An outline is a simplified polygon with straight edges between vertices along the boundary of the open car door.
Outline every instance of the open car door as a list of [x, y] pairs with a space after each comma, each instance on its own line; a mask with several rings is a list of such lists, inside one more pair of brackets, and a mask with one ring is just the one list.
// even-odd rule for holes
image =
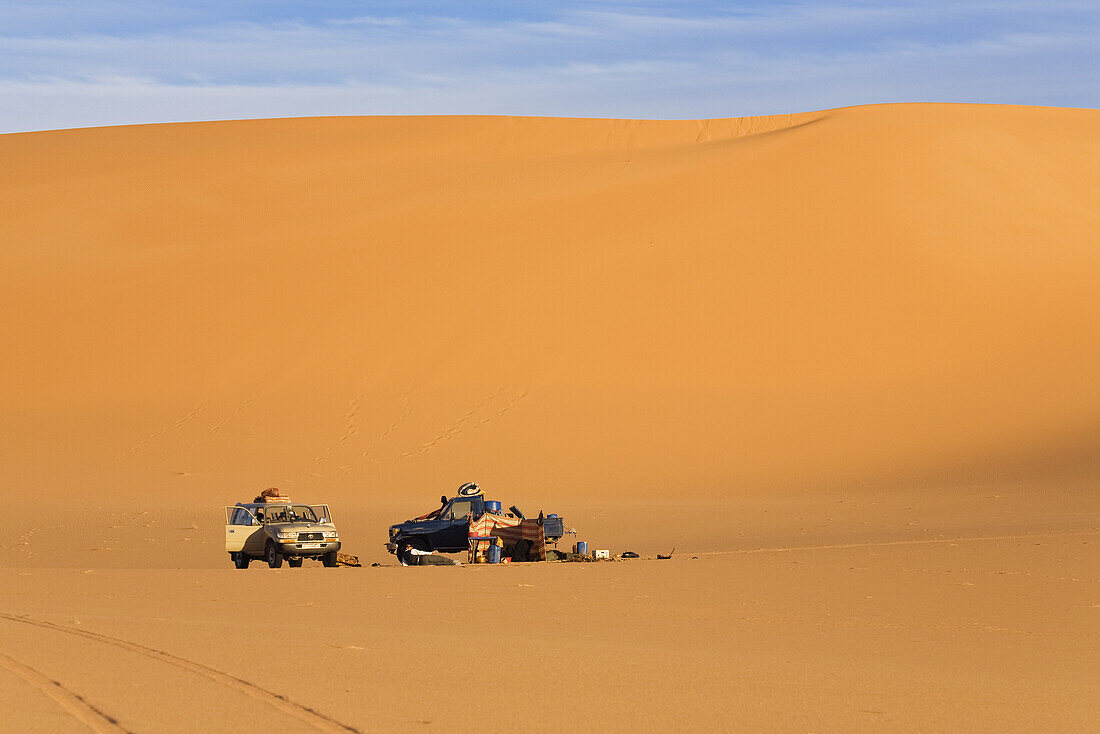
[[328, 524], [334, 524], [327, 504], [323, 504], [321, 505], [311, 505], [310, 507], [314, 512], [319, 523]]
[[438, 536], [437, 546], [441, 548], [453, 548], [462, 549], [468, 545], [470, 523], [473, 517], [474, 500], [460, 497], [452, 499], [439, 515], [444, 527]]
[[250, 511], [243, 507], [225, 506], [226, 517], [225, 534], [226, 552], [253, 551], [262, 528], [261, 523]]

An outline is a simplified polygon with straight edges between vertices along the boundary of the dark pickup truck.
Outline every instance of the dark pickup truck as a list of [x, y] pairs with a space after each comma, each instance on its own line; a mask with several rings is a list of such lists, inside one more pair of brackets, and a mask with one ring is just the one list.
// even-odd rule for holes
[[[465, 552], [469, 547], [469, 526], [471, 518], [478, 519], [493, 505], [494, 510], [500, 503], [488, 503], [475, 485], [464, 485], [457, 496], [451, 498], [441, 497], [442, 505], [437, 511], [389, 527], [389, 541], [385, 547], [404, 561], [410, 548], [422, 551], [436, 551], [446, 553]], [[546, 540], [552, 542], [559, 540], [565, 534], [563, 519], [554, 515], [545, 516], [540, 512], [540, 520]], [[513, 505], [510, 509], [511, 516], [523, 519], [524, 515]]]

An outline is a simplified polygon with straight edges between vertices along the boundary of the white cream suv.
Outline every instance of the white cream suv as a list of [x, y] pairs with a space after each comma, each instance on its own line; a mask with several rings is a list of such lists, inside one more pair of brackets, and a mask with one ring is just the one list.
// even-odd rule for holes
[[225, 547], [237, 569], [246, 569], [252, 560], [265, 560], [271, 568], [280, 568], [285, 558], [290, 567], [300, 567], [305, 558], [320, 560], [325, 567], [336, 567], [341, 542], [327, 505], [311, 505], [277, 502], [262, 503], [239, 503], [234, 506], [226, 506]]

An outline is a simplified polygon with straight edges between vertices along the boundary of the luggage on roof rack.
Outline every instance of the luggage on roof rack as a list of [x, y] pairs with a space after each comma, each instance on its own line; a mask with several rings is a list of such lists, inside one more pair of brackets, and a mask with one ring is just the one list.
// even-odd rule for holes
[[279, 490], [276, 488], [269, 488], [262, 491], [254, 500], [255, 503], [290, 503], [290, 498], [281, 495]]

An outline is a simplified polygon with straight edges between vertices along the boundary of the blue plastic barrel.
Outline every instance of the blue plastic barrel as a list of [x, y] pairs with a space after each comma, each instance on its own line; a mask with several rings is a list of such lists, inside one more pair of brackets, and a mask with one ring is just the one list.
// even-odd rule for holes
[[499, 514], [502, 506], [500, 501], [486, 501], [485, 504], [487, 511], [494, 514]]
[[486, 559], [489, 564], [497, 564], [501, 562], [503, 550], [502, 546], [491, 543], [486, 552]]
[[582, 555], [587, 555], [589, 551], [588, 550], [588, 543], [584, 541], [578, 541], [575, 546], [575, 553]]

